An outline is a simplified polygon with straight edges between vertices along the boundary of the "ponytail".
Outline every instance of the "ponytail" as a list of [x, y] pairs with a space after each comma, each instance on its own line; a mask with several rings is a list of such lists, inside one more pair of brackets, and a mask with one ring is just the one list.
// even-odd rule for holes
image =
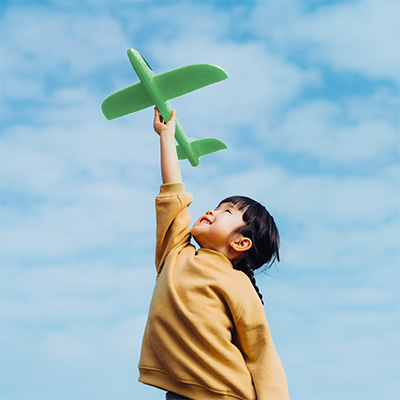
[[248, 256], [246, 255], [242, 260], [237, 263], [234, 263], [234, 269], [241, 271], [247, 275], [250, 280], [262, 303], [263, 304], [264, 304], [263, 297], [256, 283], [256, 280], [254, 274], [254, 270], [250, 264], [251, 264], [251, 262]]

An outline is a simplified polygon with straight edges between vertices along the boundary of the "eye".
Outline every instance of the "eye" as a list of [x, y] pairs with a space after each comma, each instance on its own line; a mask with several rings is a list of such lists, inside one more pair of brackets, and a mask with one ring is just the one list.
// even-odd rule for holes
[[226, 209], [225, 212], [229, 212], [227, 213], [232, 214], [232, 211], [230, 209]]

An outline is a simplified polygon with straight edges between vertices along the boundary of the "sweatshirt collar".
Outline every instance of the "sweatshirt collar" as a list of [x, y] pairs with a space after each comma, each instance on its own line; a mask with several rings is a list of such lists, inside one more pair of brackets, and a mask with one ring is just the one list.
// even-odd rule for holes
[[196, 252], [196, 256], [198, 254], [204, 253], [202, 254], [208, 254], [213, 257], [219, 257], [220, 259], [219, 263], [223, 263], [225, 264], [233, 269], [233, 266], [230, 260], [225, 257], [224, 255], [217, 251], [210, 249], [203, 248], [199, 248]]

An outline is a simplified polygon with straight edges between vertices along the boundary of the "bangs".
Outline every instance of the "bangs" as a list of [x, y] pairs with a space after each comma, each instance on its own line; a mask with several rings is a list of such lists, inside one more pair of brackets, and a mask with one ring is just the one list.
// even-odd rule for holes
[[251, 214], [254, 209], [254, 208], [258, 208], [260, 205], [259, 203], [248, 197], [242, 196], [232, 196], [226, 198], [221, 201], [219, 205], [223, 204], [224, 203], [229, 203], [234, 205], [237, 209], [243, 213], [243, 219], [246, 223], [248, 219], [246, 215], [249, 211]]

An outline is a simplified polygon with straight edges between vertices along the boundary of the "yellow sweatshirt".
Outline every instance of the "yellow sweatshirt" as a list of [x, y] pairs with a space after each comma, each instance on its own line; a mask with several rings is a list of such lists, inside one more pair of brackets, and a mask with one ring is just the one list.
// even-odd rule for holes
[[160, 193], [156, 199], [157, 229], [156, 256], [157, 278], [144, 335], [139, 369], [140, 373], [139, 381], [196, 400], [254, 400], [280, 400], [289, 399], [285, 374], [272, 340], [262, 304], [248, 277], [243, 273], [234, 269], [230, 261], [220, 253], [206, 249], [197, 250], [190, 243], [189, 223], [191, 219], [188, 209], [193, 195], [185, 192], [183, 184], [166, 184], [161, 186]]

